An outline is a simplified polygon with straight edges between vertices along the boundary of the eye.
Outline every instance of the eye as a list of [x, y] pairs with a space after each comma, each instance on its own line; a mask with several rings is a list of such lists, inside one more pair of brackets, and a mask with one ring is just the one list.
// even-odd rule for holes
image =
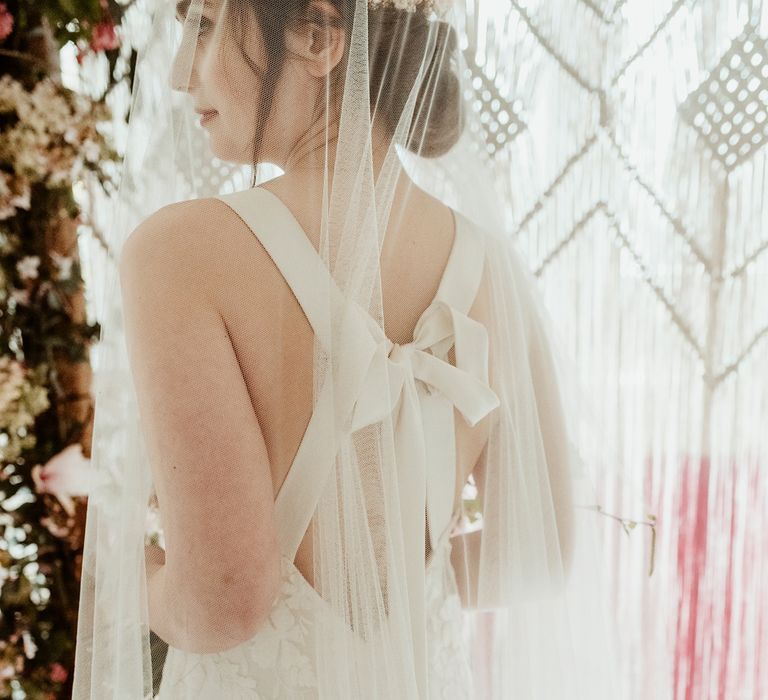
[[[204, 16], [201, 16], [200, 19], [198, 31], [198, 35], [202, 35], [206, 33], [210, 30], [213, 25], [211, 21]], [[177, 14], [176, 19], [182, 26], [186, 26], [186, 18], [178, 15]]]
[[213, 23], [205, 17], [201, 16], [198, 32], [198, 35], [202, 35], [208, 32], [213, 25]]

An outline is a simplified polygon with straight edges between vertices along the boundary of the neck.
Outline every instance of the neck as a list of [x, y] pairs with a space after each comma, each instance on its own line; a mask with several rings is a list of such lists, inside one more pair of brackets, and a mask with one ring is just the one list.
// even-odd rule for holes
[[[327, 165], [329, 182], [333, 179], [338, 143], [338, 126], [329, 131], [326, 146], [325, 129], [321, 129], [314, 133], [310, 132], [307, 137], [295, 145], [287, 155], [280, 167], [287, 173], [300, 173], [318, 177], [322, 183], [324, 170]], [[390, 140], [380, 133], [380, 129], [374, 128], [371, 132], [371, 140], [368, 147], [371, 153], [374, 182], [377, 179], [389, 151]]]

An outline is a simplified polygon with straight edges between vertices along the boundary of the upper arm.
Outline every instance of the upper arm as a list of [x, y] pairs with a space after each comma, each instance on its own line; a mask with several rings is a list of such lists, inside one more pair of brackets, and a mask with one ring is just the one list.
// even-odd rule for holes
[[279, 578], [279, 557], [275, 527], [273, 491], [265, 442], [223, 318], [207, 293], [204, 255], [196, 251], [203, 238], [196, 234], [206, 221], [189, 210], [189, 206], [170, 205], [153, 214], [132, 233], [121, 252], [120, 271], [126, 338], [145, 442], [157, 494], [165, 538], [167, 575], [173, 591], [184, 592], [188, 624], [229, 626], [251, 632], [268, 613], [276, 595]]

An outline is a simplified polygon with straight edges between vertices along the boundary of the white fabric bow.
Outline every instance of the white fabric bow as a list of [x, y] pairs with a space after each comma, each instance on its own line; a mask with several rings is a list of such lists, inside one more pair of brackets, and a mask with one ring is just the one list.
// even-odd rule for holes
[[[456, 465], [454, 407], [460, 412], [469, 425], [473, 426], [499, 405], [499, 399], [488, 383], [488, 335], [485, 326], [441, 300], [436, 300], [424, 311], [415, 328], [413, 341], [400, 345], [389, 340], [373, 318], [368, 317], [370, 329], [378, 344], [352, 412], [350, 427], [353, 431], [380, 420], [393, 412], [393, 426], [398, 473], [399, 495], [403, 532], [412, 533], [404, 542], [407, 580], [417, 677], [420, 697], [426, 697], [426, 642], [424, 621], [425, 553], [424, 513], [426, 508], [433, 550], [452, 520]], [[382, 404], [379, 388], [387, 384], [384, 372], [388, 373], [391, 401]], [[448, 361], [447, 353], [455, 345], [455, 366]]]

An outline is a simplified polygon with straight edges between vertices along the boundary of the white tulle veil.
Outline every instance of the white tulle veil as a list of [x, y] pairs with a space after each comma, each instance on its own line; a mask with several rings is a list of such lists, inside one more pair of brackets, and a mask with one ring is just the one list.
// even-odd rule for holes
[[[516, 167], [503, 158], [512, 116], [490, 82], [481, 80], [481, 54], [493, 55], [494, 31], [485, 32], [486, 47], [468, 46], [467, 28], [484, 22], [504, 28], [505, 1], [338, 0], [312, 1], [225, 0], [181, 3], [157, 0], [150, 7], [132, 102], [127, 152], [110, 235], [117, 250], [146, 218], [174, 204], [245, 191], [280, 173], [281, 134], [294, 141], [286, 171], [309, 164], [323, 173], [321, 194], [302, 203], [320, 223], [319, 251], [343, 300], [330, 286], [317, 288], [313, 301], [326, 326], [315, 330], [313, 369], [314, 401], [334, 407], [323, 434], [333, 459], [316, 464], [320, 493], [312, 514], [314, 588], [352, 635], [344, 637], [322, 629], [314, 648], [315, 690], [306, 696], [332, 699], [461, 697], [429, 688], [424, 593], [424, 475], [398, 457], [396, 412], [366, 417], [357, 400], [364, 386], [369, 395], [387, 396], [396, 373], [389, 346], [371, 325], [371, 337], [358, 335], [361, 312], [383, 329], [382, 268], [393, 263], [380, 256], [386, 237], [415, 236], [398, 217], [411, 196], [426, 194], [463, 216], [484, 266], [478, 301], [465, 317], [437, 307], [434, 314], [472, 330], [473, 348], [433, 343], [428, 353], [453, 362], [491, 392], [476, 391], [474, 409], [454, 414], [470, 428], [487, 417], [488, 437], [463, 500], [464, 513], [451, 540], [462, 613], [462, 636], [470, 662], [475, 699], [564, 700], [616, 698], [610, 604], [602, 595], [601, 529], [607, 522], [597, 514], [591, 465], [579, 452], [576, 431], [581, 396], [537, 293], [536, 282], [509, 235], [510, 194], [497, 186], [498, 167]], [[93, 455], [94, 479], [89, 500], [76, 658], [74, 700], [137, 700], [154, 696], [166, 649], [150, 629], [145, 562], [152, 513], [164, 520], [162, 493], [158, 503], [147, 441], [133, 380], [117, 273], [107, 280], [98, 367]], [[287, 66], [292, 46], [281, 31], [283, 26], [311, 28], [333, 69], [314, 73], [317, 93], [305, 96], [285, 91], [284, 74], [260, 61], [280, 46]], [[197, 112], [227, 94], [232, 111], [203, 125]], [[222, 688], [217, 698], [259, 697]], [[453, 479], [454, 464], [445, 461], [446, 479]], [[342, 55], [327, 48], [340, 37]], [[271, 333], [282, 332], [277, 317]], [[307, 124], [305, 138], [293, 138]]]

